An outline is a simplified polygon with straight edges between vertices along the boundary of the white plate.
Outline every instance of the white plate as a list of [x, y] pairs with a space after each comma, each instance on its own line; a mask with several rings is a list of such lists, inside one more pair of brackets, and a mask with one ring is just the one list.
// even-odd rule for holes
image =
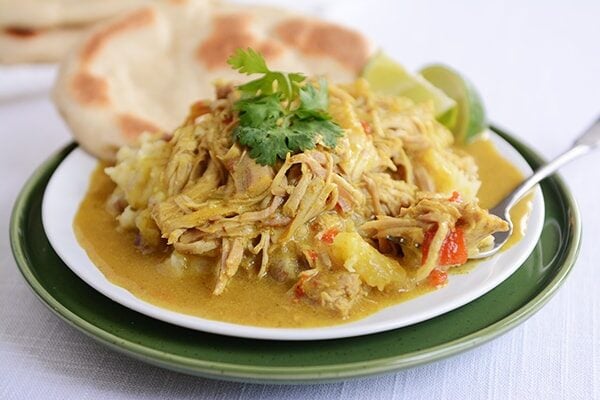
[[[235, 324], [205, 319], [161, 308], [138, 298], [125, 289], [110, 282], [92, 262], [78, 243], [72, 226], [75, 215], [88, 187], [90, 176], [97, 164], [97, 160], [77, 148], [64, 160], [54, 173], [45, 191], [42, 208], [43, 225], [53, 248], [70, 269], [93, 288], [115, 301], [133, 310], [157, 319], [187, 328], [224, 335], [260, 339], [283, 340], [309, 340], [343, 338], [385, 331], [406, 326], [427, 320], [460, 307], [483, 295], [497, 286], [515, 272], [533, 250], [542, 231], [544, 215], [544, 203], [540, 187], [535, 188], [532, 210], [524, 238], [511, 248], [489, 259], [479, 263], [472, 271], [464, 275], [451, 275], [448, 284], [444, 288], [385, 309], [359, 321], [328, 327], [306, 328], [267, 328]], [[490, 137], [502, 155], [510, 161], [526, 175], [530, 174], [531, 170], [527, 163], [513, 147], [497, 135], [491, 132]]]

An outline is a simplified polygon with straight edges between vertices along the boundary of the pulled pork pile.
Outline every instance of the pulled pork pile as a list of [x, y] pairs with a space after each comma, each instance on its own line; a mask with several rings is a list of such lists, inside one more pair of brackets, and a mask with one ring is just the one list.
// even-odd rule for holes
[[185, 123], [171, 135], [146, 136], [138, 148], [123, 147], [119, 152], [117, 165], [106, 170], [117, 186], [108, 203], [122, 227], [139, 231], [139, 246], [145, 251], [170, 249], [172, 264], [184, 264], [195, 257], [213, 258], [215, 267], [214, 295], [220, 295], [241, 267], [259, 278], [269, 277], [290, 286], [290, 296], [324, 306], [347, 317], [354, 305], [372, 290], [410, 290], [433, 275], [465, 262], [469, 256], [492, 244], [492, 232], [507, 230], [506, 223], [478, 206], [476, 195], [480, 184], [473, 159], [454, 148], [452, 134], [435, 120], [430, 103], [416, 104], [405, 98], [380, 95], [371, 92], [363, 79], [351, 85], [329, 87], [329, 112], [344, 131], [334, 150], [318, 145], [315, 149], [288, 156], [273, 167], [258, 165], [231, 136], [239, 118], [232, 105], [240, 96], [230, 85], [218, 86], [216, 101], [195, 103]]

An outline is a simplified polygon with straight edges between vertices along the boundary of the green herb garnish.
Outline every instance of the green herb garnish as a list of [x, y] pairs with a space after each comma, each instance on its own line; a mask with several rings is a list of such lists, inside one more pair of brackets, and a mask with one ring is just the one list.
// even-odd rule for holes
[[268, 68], [262, 55], [249, 47], [246, 51], [239, 49], [228, 59], [228, 63], [235, 69], [247, 75], [264, 74], [261, 78], [237, 86], [243, 97], [235, 103], [235, 108], [239, 113], [239, 123], [233, 133], [235, 139], [249, 148], [249, 155], [262, 165], [274, 165], [278, 158], [284, 160], [287, 154], [313, 149], [319, 141], [324, 145], [331, 148], [336, 146], [337, 140], [343, 133], [341, 127], [335, 123], [327, 112], [328, 101], [327, 82], [322, 78], [317, 87], [311, 83], [306, 83], [306, 77], [299, 73], [288, 73], [272, 71]]

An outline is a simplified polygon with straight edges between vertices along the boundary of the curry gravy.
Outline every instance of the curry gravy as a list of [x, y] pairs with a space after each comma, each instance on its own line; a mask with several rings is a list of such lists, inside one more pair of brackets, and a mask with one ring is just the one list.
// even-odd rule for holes
[[[137, 297], [161, 307], [183, 313], [210, 319], [248, 325], [271, 327], [308, 327], [332, 325], [363, 318], [381, 309], [426, 293], [433, 289], [424, 284], [412, 291], [403, 293], [382, 293], [375, 290], [353, 307], [350, 318], [343, 320], [336, 313], [304, 301], [295, 301], [288, 293], [290, 286], [268, 278], [257, 280], [255, 272], [241, 268], [220, 296], [212, 295], [215, 279], [210, 265], [189, 268], [179, 275], [174, 274], [165, 264], [169, 257], [167, 253], [159, 252], [143, 255], [134, 245], [135, 233], [120, 231], [116, 220], [105, 210], [105, 203], [115, 186], [102, 170], [107, 166], [100, 164], [92, 175], [89, 189], [74, 220], [74, 228], [79, 242], [93, 262], [111, 282], [128, 290]], [[495, 204], [522, 180], [522, 174], [506, 160], [498, 154], [493, 144], [487, 140], [478, 140], [462, 149], [474, 156], [478, 165], [482, 186], [479, 193], [482, 207], [487, 208]], [[510, 242], [515, 243], [522, 237], [525, 221], [530, 208], [530, 201], [526, 201], [514, 208], [515, 232]], [[463, 272], [471, 268], [468, 263]]]

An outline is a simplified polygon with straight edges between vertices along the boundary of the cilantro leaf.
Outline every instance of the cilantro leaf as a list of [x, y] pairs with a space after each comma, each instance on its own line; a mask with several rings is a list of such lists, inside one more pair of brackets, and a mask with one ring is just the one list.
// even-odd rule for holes
[[327, 83], [323, 78], [319, 82], [319, 87], [318, 89], [310, 83], [301, 88], [299, 92], [300, 105], [296, 113], [301, 116], [316, 115], [322, 115], [324, 111], [328, 109], [328, 100]]
[[274, 165], [278, 158], [285, 158], [288, 151], [285, 141], [285, 135], [282, 134], [281, 129], [276, 127], [264, 128], [256, 128], [238, 125], [234, 131], [234, 137], [243, 145], [248, 147], [250, 156], [258, 163], [262, 165]]
[[272, 94], [270, 95], [259, 96], [249, 99], [242, 99], [235, 103], [235, 109], [239, 111], [240, 125], [258, 128], [268, 125], [275, 124], [276, 121], [284, 116], [284, 110], [278, 96]]
[[322, 138], [322, 142], [328, 147], [335, 147], [337, 142], [337, 138], [343, 135], [342, 129], [338, 125], [331, 121], [331, 116], [327, 113], [328, 103], [328, 88], [326, 80], [320, 79], [318, 89], [310, 83], [301, 88], [299, 93], [300, 101], [300, 105], [295, 111], [296, 115], [303, 124], [305, 129], [309, 129]]
[[245, 51], [239, 47], [233, 55], [228, 58], [227, 63], [232, 66], [233, 69], [237, 70], [241, 73], [247, 74], [264, 73], [270, 72], [262, 55], [251, 48], [249, 48]]
[[286, 73], [269, 70], [261, 54], [249, 48], [246, 52], [240, 48], [228, 59], [228, 63], [241, 73], [249, 74], [262, 73], [261, 77], [237, 87], [243, 96], [234, 106], [239, 115], [239, 125], [233, 130], [234, 139], [249, 149], [249, 155], [262, 165], [274, 165], [278, 159], [284, 160], [288, 154], [312, 149], [319, 143], [331, 148], [336, 146], [337, 138], [343, 135], [343, 130], [331, 120], [331, 116], [327, 113], [328, 103], [327, 81], [319, 80], [318, 87], [310, 83], [304, 83], [306, 77], [299, 73]]
[[306, 121], [297, 120], [288, 128], [287, 139], [287, 143], [288, 147], [292, 152], [296, 152], [302, 150], [307, 150], [315, 148], [317, 138], [314, 133], [310, 128], [310, 122]]
[[304, 75], [297, 73], [285, 73], [277, 71], [272, 71], [268, 68], [262, 55], [258, 52], [250, 48], [245, 51], [239, 47], [234, 54], [228, 58], [227, 62], [234, 69], [241, 73], [249, 75], [260, 73], [265, 75], [263, 77], [238, 86], [244, 97], [250, 97], [256, 95], [257, 93], [266, 94], [280, 93], [284, 99], [281, 100], [292, 101], [298, 94], [299, 86], [305, 79]]
[[313, 137], [313, 141], [311, 146], [302, 147], [303, 150], [311, 149], [315, 147], [314, 143], [318, 137], [326, 147], [333, 148], [336, 146], [338, 137], [343, 136], [343, 130], [336, 124], [330, 120], [312, 118], [310, 119], [298, 120], [294, 125], [295, 130], [305, 132]]

